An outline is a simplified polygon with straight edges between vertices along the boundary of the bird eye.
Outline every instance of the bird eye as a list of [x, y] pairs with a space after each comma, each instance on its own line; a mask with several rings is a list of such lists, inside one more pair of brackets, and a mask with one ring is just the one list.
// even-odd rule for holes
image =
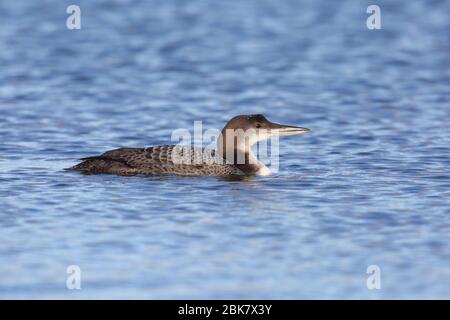
[[256, 123], [255, 126], [256, 128], [260, 128], [261, 126], [261, 124], [260, 123]]

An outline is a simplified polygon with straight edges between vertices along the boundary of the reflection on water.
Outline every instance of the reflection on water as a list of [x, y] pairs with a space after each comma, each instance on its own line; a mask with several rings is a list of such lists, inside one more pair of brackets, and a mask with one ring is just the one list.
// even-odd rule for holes
[[[94, 1], [78, 1], [82, 11], [82, 30], [65, 30], [65, 3], [49, 0], [40, 2], [1, 2], [0, 7], [0, 110], [0, 297], [124, 298], [449, 298], [450, 168], [449, 89], [448, 18], [449, 6], [447, 1], [379, 2], [382, 12], [382, 31], [368, 31], [365, 26], [367, 2], [268, 1]], [[192, 126], [194, 120], [203, 120], [205, 127], [220, 128], [232, 115], [262, 113], [275, 121], [301, 125], [314, 129], [308, 135], [281, 139], [280, 171], [273, 176], [247, 178], [241, 181], [209, 177], [121, 177], [109, 175], [83, 175], [62, 170], [81, 158], [123, 146], [135, 147], [169, 143], [172, 129]], [[82, 291], [66, 290], [66, 267], [77, 264], [82, 270]], [[366, 289], [367, 266], [375, 264], [382, 269], [382, 290]]]

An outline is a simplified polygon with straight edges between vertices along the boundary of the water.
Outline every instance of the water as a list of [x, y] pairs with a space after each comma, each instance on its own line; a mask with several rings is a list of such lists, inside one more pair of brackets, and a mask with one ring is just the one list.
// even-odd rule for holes
[[[377, 1], [382, 11], [382, 30], [366, 29], [367, 1], [97, 1], [77, 0], [82, 10], [82, 30], [69, 31], [65, 27], [67, 1], [2, 1], [0, 11], [0, 298], [341, 298], [450, 298], [450, 140], [449, 3], [445, 1]], [[122, 146], [147, 146], [170, 142], [172, 128], [193, 128], [193, 120], [203, 120], [205, 127], [220, 128], [232, 115], [262, 113], [272, 120], [309, 127], [311, 134], [281, 140], [280, 170], [276, 175], [241, 181], [226, 181], [215, 178], [156, 178], [83, 175], [62, 170], [80, 158]], [[66, 289], [66, 268], [70, 265], [80, 266], [82, 291]], [[367, 290], [367, 266], [378, 265], [381, 270], [381, 290]]]

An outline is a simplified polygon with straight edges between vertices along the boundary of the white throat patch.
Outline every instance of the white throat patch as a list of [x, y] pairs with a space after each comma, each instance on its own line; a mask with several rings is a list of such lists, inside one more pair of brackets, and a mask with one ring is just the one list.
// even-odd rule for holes
[[271, 170], [266, 166], [264, 164], [263, 167], [262, 167], [257, 171], [256, 175], [261, 176], [267, 176], [272, 174]]

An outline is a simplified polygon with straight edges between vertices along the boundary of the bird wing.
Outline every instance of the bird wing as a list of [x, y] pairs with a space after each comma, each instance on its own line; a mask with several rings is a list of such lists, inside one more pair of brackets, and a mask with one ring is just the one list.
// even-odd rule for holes
[[158, 146], [145, 148], [121, 148], [108, 151], [99, 156], [84, 158], [80, 160], [86, 160], [99, 159], [119, 162], [130, 167], [138, 167], [142, 168], [157, 165], [195, 165], [212, 164], [218, 161], [213, 150], [202, 148], [194, 148], [189, 146], [167, 145]]
[[112, 173], [124, 175], [131, 175], [140, 173], [149, 175], [162, 174], [193, 175], [218, 175], [222, 176], [235, 175], [242, 175], [243, 171], [232, 165], [225, 165], [222, 158], [218, 158], [213, 149], [201, 148], [194, 148], [189, 146], [169, 145], [164, 145], [146, 148], [122, 148], [108, 151], [99, 156], [90, 157], [81, 159], [83, 162], [69, 169], [92, 173]]

